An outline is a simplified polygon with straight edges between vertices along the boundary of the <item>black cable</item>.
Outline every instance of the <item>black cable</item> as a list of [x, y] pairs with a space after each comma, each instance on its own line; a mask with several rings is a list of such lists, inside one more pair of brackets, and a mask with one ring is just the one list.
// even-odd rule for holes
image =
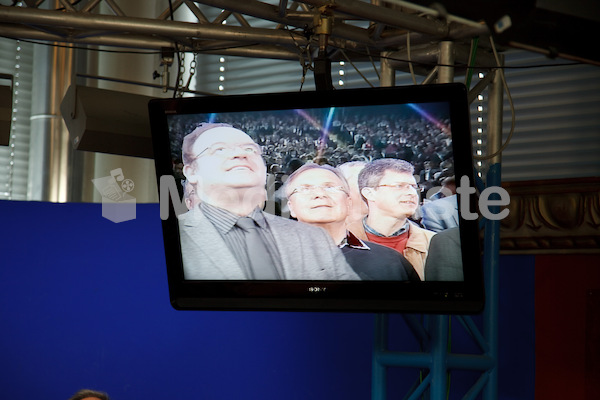
[[[421, 62], [393, 57], [381, 56], [379, 58], [394, 61], [410, 63], [428, 67], [448, 67], [472, 69], [524, 69], [546, 67], [556, 67], [580, 65], [587, 64], [583, 62], [569, 62], [561, 63], [539, 64], [516, 66], [502, 66], [492, 65], [488, 66], [480, 65], [454, 64], [453, 65], [436, 63]], [[368, 53], [363, 53], [355, 50], [354, 53], [368, 56]]]
[[[524, 69], [548, 67], [558, 67], [582, 65], [588, 64], [584, 62], [571, 62], [559, 63], [540, 64], [509, 66], [503, 66], [499, 67], [495, 65], [490, 66], [458, 64], [451, 65], [445, 64], [420, 62], [412, 60], [411, 61], [394, 57], [379, 56], [380, 59], [389, 59], [387, 60], [416, 64], [428, 67], [448, 67], [474, 69]], [[27, 43], [67, 48], [86, 50], [109, 53], [136, 54], [151, 55], [162, 54], [159, 50], [153, 51], [117, 50], [101, 49], [77, 46], [73, 46], [27, 39], [23, 39], [5, 35], [0, 35], [0, 37], [7, 39], [16, 40]], [[205, 51], [217, 51], [248, 47], [260, 44], [261, 43], [252, 43], [250, 44], [242, 44], [234, 46], [228, 46], [220, 48], [213, 48]], [[373, 54], [353, 50], [353, 53], [373, 58]], [[180, 43], [173, 41], [177, 50]], [[198, 50], [197, 53], [202, 53], [202, 50]], [[94, 46], [100, 46], [102, 45], [92, 44]]]
[[[177, 66], [177, 72], [175, 84], [175, 88], [176, 88], [173, 93], [173, 98], [177, 97], [179, 82], [181, 78], [181, 62], [182, 62], [180, 53], [179, 48], [179, 43], [176, 41], [174, 41], [175, 55], [176, 53], [178, 65]], [[174, 21], [174, 12], [172, 4], [172, 0], [169, 0], [169, 4], [170, 16], [171, 20]], [[167, 84], [168, 86], [168, 81]]]
[[[101, 53], [106, 53], [152, 55], [158, 55], [162, 54], [162, 51], [156, 50], [141, 51], [129, 50], [116, 50], [102, 49], [78, 46], [74, 46], [63, 44], [53, 43], [55, 42], [38, 41], [27, 39], [22, 39], [4, 35], [0, 35], [0, 38], [2, 38], [19, 41], [32, 44], [73, 49], [95, 51]], [[221, 47], [215, 47], [208, 50], [198, 50], [199, 53], [206, 52], [210, 52], [226, 50], [249, 47], [261, 44], [259, 43], [250, 43], [248, 44], [244, 44]], [[101, 46], [103, 45], [90, 44], [90, 46]]]

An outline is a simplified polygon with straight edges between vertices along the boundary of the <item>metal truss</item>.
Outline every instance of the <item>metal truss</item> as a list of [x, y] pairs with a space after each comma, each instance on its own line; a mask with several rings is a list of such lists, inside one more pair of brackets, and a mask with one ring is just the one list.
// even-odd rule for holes
[[[161, 51], [168, 47], [178, 51], [273, 59], [296, 60], [320, 52], [332, 61], [343, 60], [379, 59], [383, 52], [395, 51], [412, 45], [418, 53], [418, 47], [442, 40], [467, 43], [472, 37], [488, 35], [488, 29], [485, 24], [466, 20], [438, 10], [426, 8], [400, 0], [304, 0], [300, 1], [216, 0], [187, 1], [173, 0], [168, 7], [153, 18], [126, 14], [116, 0], [26, 0], [21, 2], [12, 1], [12, 6], [0, 5], [0, 36], [22, 39], [85, 45], [98, 45]], [[193, 22], [177, 20], [180, 8], [197, 19]], [[210, 20], [206, 15], [207, 6], [217, 17]]]
[[[438, 82], [449, 82], [469, 66], [488, 70], [498, 68], [497, 61], [481, 40], [475, 60], [470, 49], [472, 38], [490, 36], [486, 24], [466, 20], [446, 13], [440, 9], [425, 8], [400, 0], [312, 0], [290, 1], [226, 0], [170, 1], [170, 6], [152, 18], [142, 17], [148, 12], [127, 15], [115, 0], [25, 0], [9, 6], [0, 5], [0, 36], [56, 43], [148, 50], [153, 50], [163, 55], [175, 52], [188, 52], [301, 61], [321, 58], [352, 61], [373, 60], [381, 62], [381, 86], [394, 86], [395, 70], [413, 70], [418, 74], [427, 76], [423, 84], [430, 83], [435, 75]], [[446, 348], [448, 333], [447, 316], [432, 316], [431, 330], [416, 329], [428, 340], [427, 353], [411, 354], [389, 352], [385, 345], [388, 332], [386, 315], [377, 316], [373, 360], [372, 399], [377, 400], [386, 398], [386, 368], [394, 366], [409, 366], [429, 369], [430, 373], [410, 398], [419, 398], [427, 386], [433, 399], [444, 399], [447, 387], [446, 376], [449, 369], [462, 368], [482, 371], [482, 377], [464, 398], [473, 398], [483, 390], [487, 400], [497, 399], [497, 295], [498, 225], [486, 227], [486, 304], [484, 334], [480, 333], [468, 318], [460, 318], [482, 349], [483, 354], [470, 357], [447, 353]], [[497, 111], [493, 132], [501, 131], [501, 90], [494, 90], [500, 96], [490, 108]], [[487, 183], [499, 185], [499, 157], [493, 161], [496, 173]], [[470, 95], [470, 99], [494, 78], [491, 72], [488, 79], [475, 86]], [[189, 15], [194, 15], [195, 21], [189, 22]], [[186, 20], [177, 18], [185, 13]], [[494, 134], [493, 138], [501, 138], [501, 134]], [[411, 322], [412, 328], [419, 325]]]
[[[499, 281], [498, 276], [500, 223], [496, 220], [482, 220], [484, 231], [483, 262], [486, 305], [482, 313], [483, 320], [481, 329], [467, 314], [455, 316], [481, 352], [477, 354], [461, 354], [450, 352], [448, 348], [450, 341], [450, 315], [421, 315], [402, 314], [407, 326], [422, 348], [421, 352], [391, 351], [387, 345], [390, 333], [388, 313], [375, 315], [374, 348], [372, 359], [372, 400], [384, 400], [388, 398], [387, 387], [387, 371], [393, 367], [406, 367], [419, 368], [423, 374], [404, 398], [414, 400], [425, 397], [435, 400], [448, 399], [450, 390], [448, 374], [456, 370], [476, 371], [480, 374], [477, 380], [461, 398], [465, 400], [480, 398], [494, 400], [498, 399], [498, 325]], [[470, 90], [468, 98], [470, 103], [486, 86], [489, 90], [487, 132], [491, 163], [485, 182], [478, 180], [477, 185], [482, 191], [485, 187], [500, 186], [501, 180], [502, 115], [503, 93], [502, 67], [504, 63], [503, 57], [499, 57], [497, 69], [489, 71], [484, 79]], [[455, 44], [449, 41], [440, 41], [437, 53], [437, 65], [425, 80], [424, 85], [435, 75], [438, 82], [445, 83], [453, 82], [455, 75], [454, 58], [457, 53], [454, 48]], [[385, 59], [381, 64], [381, 86], [395, 86], [395, 69], [399, 63]], [[498, 213], [501, 209], [497, 207], [492, 212]]]

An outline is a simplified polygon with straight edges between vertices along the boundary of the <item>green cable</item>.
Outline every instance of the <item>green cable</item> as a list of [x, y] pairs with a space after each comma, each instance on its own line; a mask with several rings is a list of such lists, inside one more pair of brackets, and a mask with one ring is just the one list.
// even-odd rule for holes
[[472, 43], [472, 49], [467, 70], [467, 75], [465, 84], [467, 88], [470, 88], [471, 81], [473, 73], [473, 68], [472, 68], [476, 58], [477, 49], [479, 38], [480, 37], [474, 37]]

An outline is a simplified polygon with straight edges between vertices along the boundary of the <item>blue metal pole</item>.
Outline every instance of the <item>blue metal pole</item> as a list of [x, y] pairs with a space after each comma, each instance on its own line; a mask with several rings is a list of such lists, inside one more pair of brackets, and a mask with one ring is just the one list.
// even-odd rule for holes
[[387, 346], [388, 318], [388, 314], [376, 314], [375, 317], [374, 342], [374, 346], [372, 358], [372, 373], [371, 394], [372, 400], [386, 400], [386, 366], [381, 357], [386, 354]]
[[481, 333], [479, 329], [475, 324], [470, 316], [459, 315], [457, 318], [462, 325], [476, 342], [480, 348], [483, 353], [489, 353], [489, 347], [487, 341]]
[[437, 400], [441, 400], [446, 397], [447, 389], [447, 361], [448, 353], [447, 349], [448, 335], [448, 315], [431, 315], [432, 323], [432, 346], [431, 350], [432, 358], [432, 364], [430, 369], [431, 381], [431, 399]]
[[[486, 300], [486, 304], [484, 312], [484, 335], [487, 339], [489, 351], [488, 355], [496, 362], [490, 372], [489, 377], [484, 392], [484, 399], [489, 400], [496, 400], [498, 396], [498, 373], [497, 369], [498, 349], [498, 328], [497, 324], [498, 320], [499, 286], [499, 274], [498, 270], [500, 241], [500, 220], [487, 220], [485, 228], [484, 245], [484, 261]], [[490, 166], [487, 176], [487, 187], [500, 186], [500, 162]], [[500, 210], [500, 206], [491, 206], [490, 213], [497, 214]]]
[[411, 394], [407, 399], [408, 400], [418, 400], [429, 386], [431, 382], [431, 375], [427, 375], [419, 385]]
[[431, 353], [421, 352], [384, 352], [378, 356], [378, 360], [379, 364], [391, 367], [409, 367], [429, 369], [432, 361]]
[[430, 336], [426, 328], [423, 324], [421, 320], [414, 314], [403, 314], [402, 316], [408, 327], [411, 331], [416, 339], [418, 340], [422, 350], [429, 348]]
[[479, 394], [483, 388], [487, 384], [489, 377], [489, 372], [485, 372], [487, 373], [483, 373], [477, 381], [465, 395], [462, 400], [474, 400]]
[[[486, 306], [484, 310], [484, 337], [488, 340], [489, 349], [488, 354], [494, 361], [494, 366], [489, 371], [489, 377], [483, 393], [484, 400], [496, 400], [498, 396], [498, 340], [499, 270], [498, 272], [500, 241], [500, 220], [488, 218], [485, 224], [484, 241], [484, 278], [486, 293]], [[488, 91], [488, 154], [492, 157], [489, 162], [489, 167], [486, 179], [486, 188], [501, 187], [501, 164], [503, 89], [504, 81], [503, 72], [500, 68], [496, 72]], [[499, 214], [500, 206], [489, 206], [490, 214]], [[497, 57], [499, 66], [504, 64], [503, 56]]]

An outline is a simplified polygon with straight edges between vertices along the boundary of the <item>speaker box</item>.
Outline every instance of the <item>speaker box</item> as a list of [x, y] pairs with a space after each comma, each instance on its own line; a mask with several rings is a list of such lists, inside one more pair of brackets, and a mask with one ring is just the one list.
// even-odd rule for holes
[[11, 121], [12, 113], [12, 87], [8, 86], [0, 86], [0, 145], [6, 146], [9, 144], [10, 138]]
[[60, 110], [68, 130], [73, 147], [78, 150], [97, 152], [146, 158], [153, 158], [153, 154], [148, 111], [148, 103], [151, 98], [146, 96], [103, 89], [81, 86], [73, 84], [69, 88], [61, 104]]

